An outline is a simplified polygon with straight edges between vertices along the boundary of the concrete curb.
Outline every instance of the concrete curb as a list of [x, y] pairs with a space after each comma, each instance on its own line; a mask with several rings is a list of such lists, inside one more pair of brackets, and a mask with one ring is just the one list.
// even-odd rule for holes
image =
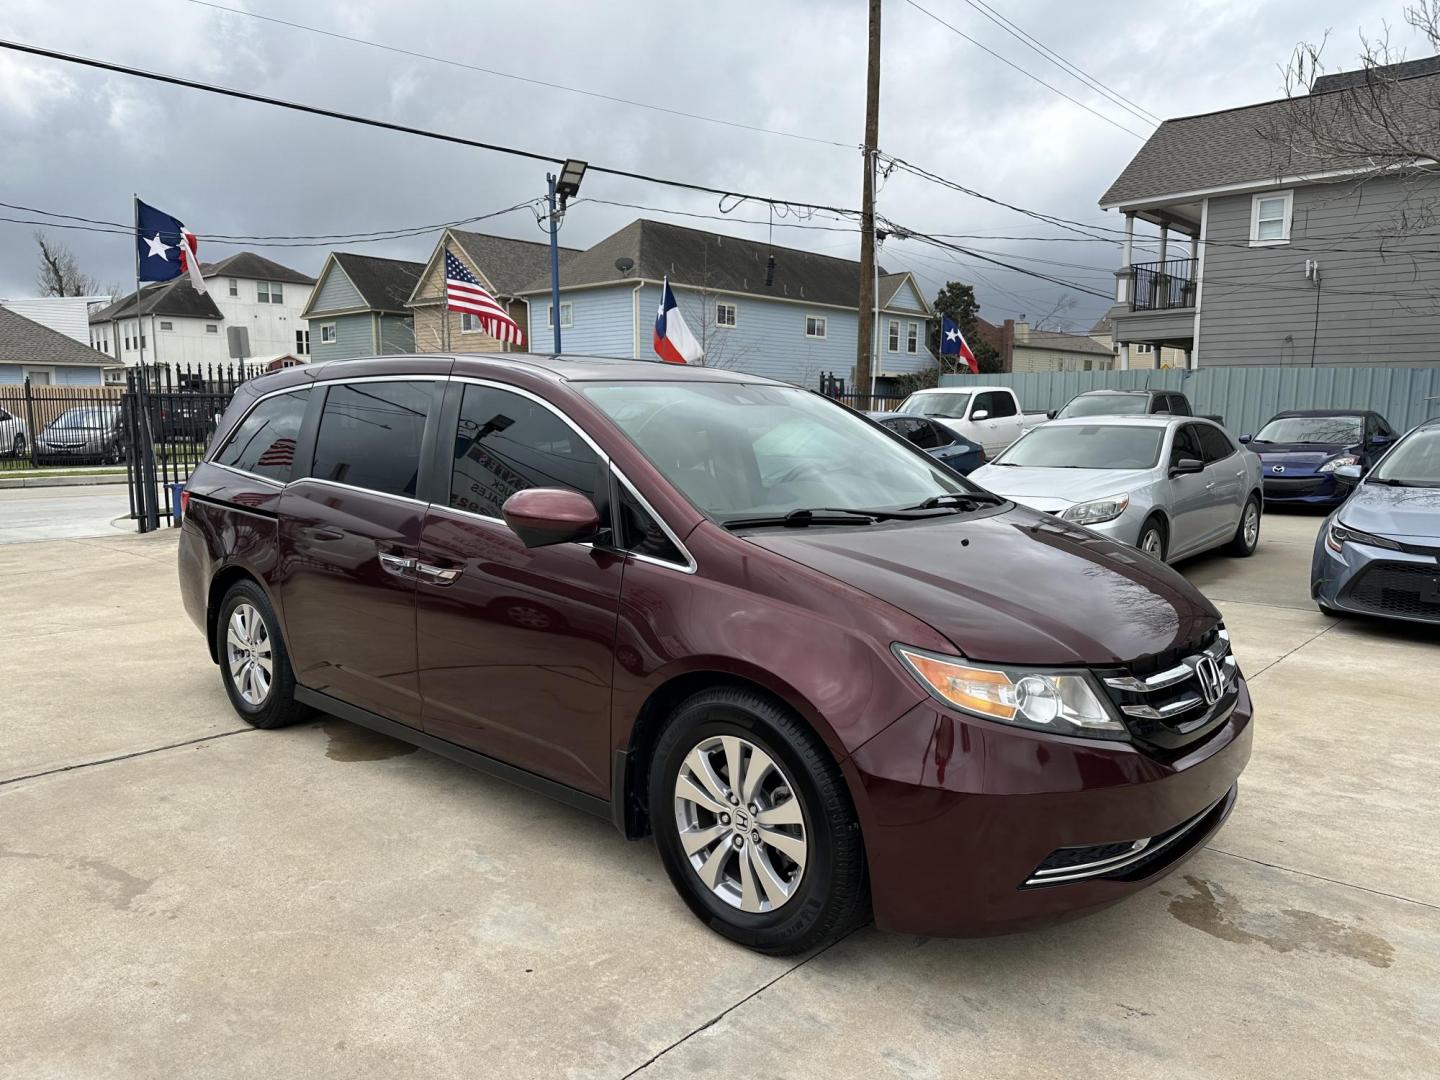
[[31, 488], [124, 484], [127, 478], [123, 473], [118, 475], [9, 477], [0, 476], [0, 489]]

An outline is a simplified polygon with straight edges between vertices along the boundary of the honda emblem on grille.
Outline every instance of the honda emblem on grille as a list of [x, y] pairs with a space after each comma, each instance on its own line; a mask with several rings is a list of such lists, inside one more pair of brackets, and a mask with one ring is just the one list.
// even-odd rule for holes
[[1283, 474], [1286, 470], [1285, 465], [1276, 465], [1272, 466], [1272, 473], [1277, 474]]
[[1221, 697], [1223, 690], [1223, 678], [1219, 666], [1213, 657], [1207, 655], [1200, 658], [1195, 665], [1194, 671], [1202, 693], [1208, 705], [1214, 705]]

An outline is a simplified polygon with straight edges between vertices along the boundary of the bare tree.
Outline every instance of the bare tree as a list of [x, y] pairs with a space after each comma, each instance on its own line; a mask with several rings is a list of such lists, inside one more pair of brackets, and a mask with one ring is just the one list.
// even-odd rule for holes
[[39, 249], [39, 259], [35, 281], [42, 296], [82, 296], [98, 294], [100, 286], [96, 278], [81, 271], [77, 258], [64, 244], [52, 239], [42, 230], [36, 230], [33, 235]]
[[1075, 297], [1068, 293], [1063, 293], [1049, 311], [1032, 322], [1032, 329], [1042, 331], [1067, 332], [1074, 326], [1069, 314], [1078, 305]]

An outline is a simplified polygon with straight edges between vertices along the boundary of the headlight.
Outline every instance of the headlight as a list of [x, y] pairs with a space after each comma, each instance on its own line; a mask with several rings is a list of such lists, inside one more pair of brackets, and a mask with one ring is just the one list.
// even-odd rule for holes
[[1337, 521], [1328, 528], [1326, 535], [1326, 544], [1333, 552], [1340, 553], [1345, 542], [1355, 543], [1395, 550], [1401, 550], [1401, 545], [1393, 540], [1346, 527]]
[[1337, 468], [1341, 466], [1361, 464], [1360, 458], [1354, 455], [1341, 455], [1321, 465], [1316, 472], [1322, 474], [1331, 473]]
[[1076, 504], [1065, 510], [1061, 516], [1064, 520], [1083, 525], [1087, 525], [1109, 521], [1119, 517], [1129, 505], [1129, 494], [1120, 494], [1109, 497]]
[[893, 650], [911, 673], [932, 695], [955, 707], [992, 720], [1053, 733], [1104, 738], [1123, 738], [1127, 732], [1123, 724], [1111, 716], [1096, 694], [1086, 674], [1074, 672], [978, 666], [954, 657], [945, 657], [898, 645]]

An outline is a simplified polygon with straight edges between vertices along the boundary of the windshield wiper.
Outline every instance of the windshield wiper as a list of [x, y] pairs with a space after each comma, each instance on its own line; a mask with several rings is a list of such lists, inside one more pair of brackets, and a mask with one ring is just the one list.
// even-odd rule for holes
[[812, 525], [866, 525], [887, 520], [908, 520], [929, 518], [938, 515], [916, 512], [924, 508], [911, 508], [896, 511], [839, 507], [820, 507], [816, 508], [799, 508], [783, 514], [730, 519], [720, 522], [726, 529], [773, 526], [794, 527], [806, 527]]
[[988, 492], [974, 492], [972, 493], [949, 493], [933, 496], [914, 507], [906, 508], [912, 510], [925, 510], [946, 507], [953, 507], [957, 505], [966, 503], [978, 505], [1003, 505], [1008, 500]]

